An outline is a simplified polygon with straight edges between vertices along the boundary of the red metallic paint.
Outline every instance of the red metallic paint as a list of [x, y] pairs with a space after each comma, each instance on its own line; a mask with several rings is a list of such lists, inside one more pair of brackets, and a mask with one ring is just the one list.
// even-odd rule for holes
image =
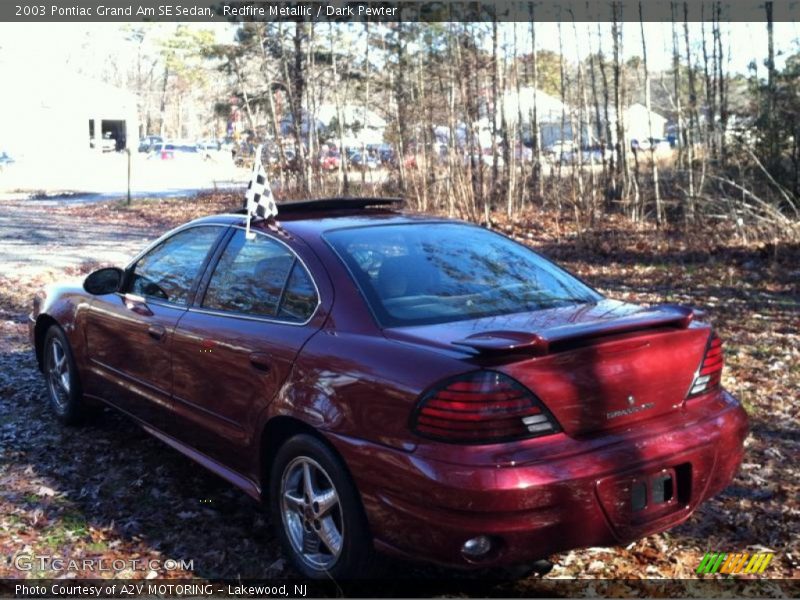
[[[664, 318], [672, 308], [660, 313], [616, 301], [480, 320], [381, 330], [342, 263], [321, 237], [328, 228], [424, 221], [434, 228], [439, 220], [372, 209], [360, 213], [330, 211], [283, 218], [281, 233], [256, 223], [253, 229], [287, 244], [306, 264], [318, 287], [321, 303], [309, 324], [292, 325], [220, 315], [159, 305], [135, 306], [121, 294], [91, 297], [78, 287], [51, 286], [31, 317], [31, 338], [40, 357], [44, 329], [54, 321], [64, 328], [75, 355], [85, 394], [120, 408], [161, 439], [257, 498], [264, 494], [270, 440], [262, 439], [273, 419], [286, 418], [316, 431], [340, 453], [357, 485], [377, 549], [458, 567], [473, 566], [459, 551], [465, 539], [477, 535], [493, 535], [499, 545], [480, 565], [524, 563], [561, 550], [582, 546], [618, 544], [674, 526], [689, 517], [698, 504], [726, 487], [741, 461], [748, 420], [740, 405], [723, 390], [684, 400], [711, 330], [697, 321]], [[503, 371], [532, 390], [556, 417], [563, 431], [543, 437], [507, 443], [470, 446], [434, 442], [413, 434], [408, 420], [421, 395], [438, 381], [483, 367]], [[485, 332], [532, 332], [547, 340], [547, 353], [481, 353], [453, 342]], [[675, 472], [675, 500], [634, 515], [629, 507], [632, 481], [651, 477], [665, 469]], [[194, 221], [228, 228], [242, 225], [243, 216], [226, 215]], [[609, 419], [609, 413], [643, 404], [653, 406]], [[624, 320], [637, 321], [635, 330], [618, 328]], [[156, 325], [165, 328], [158, 340], [149, 333]], [[209, 270], [201, 279], [200, 292], [208, 280]]]

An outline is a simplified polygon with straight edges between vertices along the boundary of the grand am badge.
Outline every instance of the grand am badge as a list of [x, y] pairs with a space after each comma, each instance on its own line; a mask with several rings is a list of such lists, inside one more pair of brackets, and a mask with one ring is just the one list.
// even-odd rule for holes
[[641, 412], [647, 410], [652, 409], [655, 405], [653, 402], [645, 403], [638, 406], [635, 405], [636, 399], [632, 394], [627, 397], [628, 408], [612, 411], [606, 413], [606, 419], [608, 420]]

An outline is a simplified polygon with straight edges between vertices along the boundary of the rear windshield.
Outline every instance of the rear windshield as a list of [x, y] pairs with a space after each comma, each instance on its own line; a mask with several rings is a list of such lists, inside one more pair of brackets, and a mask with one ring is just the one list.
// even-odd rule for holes
[[431, 324], [532, 311], [578, 303], [596, 302], [602, 297], [573, 277], [527, 248], [505, 237], [476, 226], [451, 223], [420, 223], [332, 230], [324, 236], [345, 263], [378, 320], [385, 327]]

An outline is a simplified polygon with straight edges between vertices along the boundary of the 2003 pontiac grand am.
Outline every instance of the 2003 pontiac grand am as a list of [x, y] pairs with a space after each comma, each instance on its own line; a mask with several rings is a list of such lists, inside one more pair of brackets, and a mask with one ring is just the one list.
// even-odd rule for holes
[[470, 223], [398, 212], [388, 201], [332, 199], [281, 205], [279, 222], [253, 221], [254, 240], [246, 239], [244, 214], [200, 218], [165, 234], [123, 269], [105, 268], [88, 275], [81, 288], [57, 284], [35, 299], [29, 328], [54, 412], [67, 424], [76, 423], [93, 404], [106, 403], [137, 420], [148, 432], [269, 505], [278, 534], [297, 569], [308, 577], [348, 577], [363, 574], [375, 550], [467, 569], [529, 564], [554, 552], [577, 547], [620, 544], [675, 526], [730, 482], [741, 461], [748, 420], [741, 405], [719, 385], [724, 358], [720, 339], [691, 309], [678, 306], [643, 307], [608, 299], [528, 248]]

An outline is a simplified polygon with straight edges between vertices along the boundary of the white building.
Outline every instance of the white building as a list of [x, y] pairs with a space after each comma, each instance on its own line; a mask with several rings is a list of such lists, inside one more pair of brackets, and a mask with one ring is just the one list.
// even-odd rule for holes
[[[510, 127], [515, 127], [521, 116], [523, 131], [529, 131], [535, 96], [541, 144], [544, 149], [559, 141], [576, 141], [572, 125], [577, 122], [576, 109], [545, 93], [530, 87], [520, 88], [519, 95], [515, 89], [505, 93], [504, 102], [505, 118]], [[626, 136], [629, 141], [664, 137], [667, 118], [654, 111], [648, 111], [644, 105], [636, 103], [629, 106], [624, 113]], [[590, 110], [586, 118], [590, 121], [583, 125], [582, 144], [596, 144], [597, 130], [594, 120], [594, 111]], [[609, 116], [613, 144], [616, 138], [616, 117], [612, 109]], [[499, 111], [496, 116], [499, 125]]]
[[[530, 87], [522, 87], [519, 91], [513, 90], [507, 91], [503, 99], [506, 121], [510, 127], [515, 127], [520, 119], [523, 127], [523, 131], [531, 131], [530, 126], [535, 101], [541, 147], [546, 148], [561, 140], [573, 140], [570, 108], [558, 99], [540, 90]], [[500, 119], [499, 111], [495, 118]]]
[[629, 140], [645, 140], [651, 137], [659, 139], [664, 138], [667, 118], [651, 110], [649, 113], [645, 106], [639, 103], [635, 103], [628, 107], [624, 114], [626, 134]]
[[39, 64], [33, 65], [25, 61], [0, 62], [0, 75], [4, 90], [0, 115], [0, 148], [16, 156], [52, 158], [61, 155], [90, 151], [90, 141], [94, 140], [94, 147], [99, 153], [103, 136], [114, 139], [117, 150], [127, 147], [137, 148], [138, 140], [137, 97], [133, 94], [109, 84], [72, 72], [60, 65]]
[[[387, 122], [380, 115], [361, 104], [347, 104], [340, 106], [338, 111], [334, 103], [322, 103], [315, 108], [314, 119], [317, 132], [327, 132], [331, 142], [338, 143], [338, 121], [341, 120], [343, 141], [345, 147], [358, 147], [364, 145], [378, 145], [383, 143]], [[282, 122], [281, 128], [283, 136], [290, 136], [293, 126], [291, 115], [287, 115]], [[302, 134], [304, 138], [308, 135], [308, 115], [305, 115], [302, 124]]]

